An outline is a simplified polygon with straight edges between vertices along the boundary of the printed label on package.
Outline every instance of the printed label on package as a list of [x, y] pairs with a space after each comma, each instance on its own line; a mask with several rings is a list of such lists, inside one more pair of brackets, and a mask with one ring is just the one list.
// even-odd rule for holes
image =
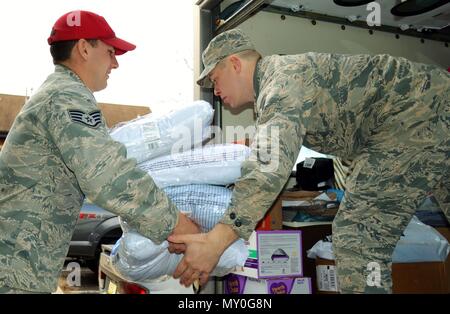
[[332, 265], [318, 265], [316, 268], [318, 290], [323, 291], [337, 292], [338, 291], [338, 287], [336, 271], [336, 267]]

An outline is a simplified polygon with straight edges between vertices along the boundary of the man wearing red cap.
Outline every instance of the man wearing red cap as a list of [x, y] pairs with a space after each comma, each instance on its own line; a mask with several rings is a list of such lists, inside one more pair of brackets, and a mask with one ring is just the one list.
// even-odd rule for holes
[[160, 243], [171, 234], [199, 232], [198, 227], [178, 211], [176, 207], [156, 185], [147, 173], [137, 168], [135, 159], [127, 159], [125, 147], [110, 137], [103, 118], [92, 93], [105, 88], [111, 70], [118, 67], [116, 56], [135, 49], [134, 45], [116, 37], [114, 32], [103, 17], [87, 11], [73, 11], [64, 15], [57, 20], [48, 39], [55, 70], [25, 105], [17, 117], [10, 131], [0, 156], [0, 293], [48, 293], [56, 290], [58, 277], [64, 262], [82, 202], [85, 197], [101, 207], [123, 217], [131, 226], [156, 243]]

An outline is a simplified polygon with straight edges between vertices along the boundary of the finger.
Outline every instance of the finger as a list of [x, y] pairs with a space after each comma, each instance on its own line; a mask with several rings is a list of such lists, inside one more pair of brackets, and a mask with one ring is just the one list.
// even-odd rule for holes
[[182, 243], [187, 244], [190, 242], [191, 242], [192, 235], [190, 234], [173, 234], [169, 236], [167, 240], [170, 242], [177, 243]]
[[206, 285], [206, 284], [208, 281], [209, 277], [209, 273], [202, 272], [199, 277], [200, 281], [200, 285], [202, 286]]
[[178, 278], [187, 270], [188, 266], [184, 258], [183, 258], [178, 265], [174, 273], [173, 272], [173, 276], [176, 280]]
[[187, 268], [189, 269], [185, 270], [181, 276], [180, 281], [180, 283], [186, 286], [187, 287], [192, 283], [191, 279], [194, 275], [195, 277], [195, 271], [191, 268]]
[[170, 235], [167, 240], [170, 242], [175, 243], [185, 243], [184, 236], [185, 235]]
[[171, 253], [175, 253], [175, 248], [173, 244], [169, 244], [168, 251]]
[[194, 283], [196, 280], [197, 282], [200, 274], [201, 273], [197, 271], [193, 271], [190, 277], [186, 277], [188, 278], [185, 280], [184, 279], [184, 284], [187, 288], [188, 287]]
[[169, 245], [168, 249], [170, 253], [173, 253], [180, 254], [186, 251], [186, 246], [185, 244], [171, 243], [169, 241]]

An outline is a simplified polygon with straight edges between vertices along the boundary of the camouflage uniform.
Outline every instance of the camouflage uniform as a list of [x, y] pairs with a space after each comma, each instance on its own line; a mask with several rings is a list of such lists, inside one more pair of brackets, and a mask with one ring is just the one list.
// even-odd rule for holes
[[74, 72], [61, 65], [57, 65], [54, 73], [50, 75], [37, 92], [24, 106], [15, 121], [0, 155], [0, 287], [41, 292], [50, 292], [56, 290], [58, 277], [63, 264], [82, 203], [85, 196], [97, 205], [123, 217], [142, 234], [158, 243], [167, 238], [177, 222], [177, 209], [162, 191], [157, 188], [149, 175], [136, 167], [135, 159], [127, 159], [125, 147], [111, 138], [93, 95]]
[[[345, 198], [333, 223], [333, 245], [337, 261], [338, 279], [342, 293], [391, 292], [391, 257], [395, 246], [416, 209], [428, 191], [433, 191], [449, 221], [450, 219], [449, 169], [450, 163], [450, 75], [436, 66], [415, 63], [386, 55], [346, 55], [319, 53], [307, 53], [296, 55], [264, 57], [258, 61], [254, 75], [255, 104], [257, 133], [252, 145], [252, 159], [243, 164], [241, 177], [236, 184], [230, 207], [221, 222], [230, 225], [243, 239], [248, 237], [287, 181], [302, 144], [315, 150], [354, 161], [353, 170], [346, 183]], [[249, 46], [247, 37], [238, 30], [231, 30], [216, 37], [204, 52], [203, 59], [216, 61], [233, 52], [235, 46]], [[267, 171], [268, 163], [279, 162], [276, 171]], [[203, 73], [198, 84], [211, 83]], [[266, 129], [278, 130], [279, 134], [266, 135]], [[265, 149], [265, 142], [270, 143], [269, 150]]]

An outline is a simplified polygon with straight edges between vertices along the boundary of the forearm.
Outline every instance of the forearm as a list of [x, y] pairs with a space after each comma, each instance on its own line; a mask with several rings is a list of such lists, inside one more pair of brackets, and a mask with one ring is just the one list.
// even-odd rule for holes
[[[248, 240], [248, 239], [258, 223], [264, 216], [268, 209], [269, 209], [287, 181], [288, 176], [281, 173], [274, 174], [260, 174], [258, 178], [254, 178], [257, 174], [250, 172], [241, 179], [235, 186], [231, 203], [229, 207], [220, 222], [228, 225], [243, 239]], [[264, 179], [260, 176], [264, 175]]]
[[160, 243], [165, 240], [176, 226], [178, 211], [175, 205], [171, 202], [163, 191], [157, 187], [153, 180], [147, 173], [136, 167], [136, 160], [124, 158], [126, 154], [124, 146], [107, 138], [96, 137], [98, 147], [94, 150], [88, 149], [76, 140], [71, 143], [80, 148], [77, 152], [64, 153], [64, 158], [77, 177], [79, 185], [83, 193], [93, 202], [99, 206], [122, 217], [130, 226], [141, 234], [149, 238], [156, 243]]
[[279, 104], [274, 104], [273, 112], [264, 113], [261, 119], [262, 125], [258, 125], [257, 133], [252, 144], [252, 152], [250, 158], [242, 164], [241, 171], [242, 177], [236, 182], [230, 205], [220, 222], [231, 226], [238, 235], [244, 239], [248, 239], [256, 226], [271, 206], [286, 183], [288, 179], [300, 149], [304, 132], [298, 117], [295, 104], [290, 104], [286, 99], [287, 103]]
[[216, 247], [222, 252], [226, 250], [229, 246], [239, 238], [239, 235], [235, 232], [231, 226], [226, 224], [220, 223], [219, 223], [209, 232], [208, 236], [212, 242], [213, 242], [215, 247]]

